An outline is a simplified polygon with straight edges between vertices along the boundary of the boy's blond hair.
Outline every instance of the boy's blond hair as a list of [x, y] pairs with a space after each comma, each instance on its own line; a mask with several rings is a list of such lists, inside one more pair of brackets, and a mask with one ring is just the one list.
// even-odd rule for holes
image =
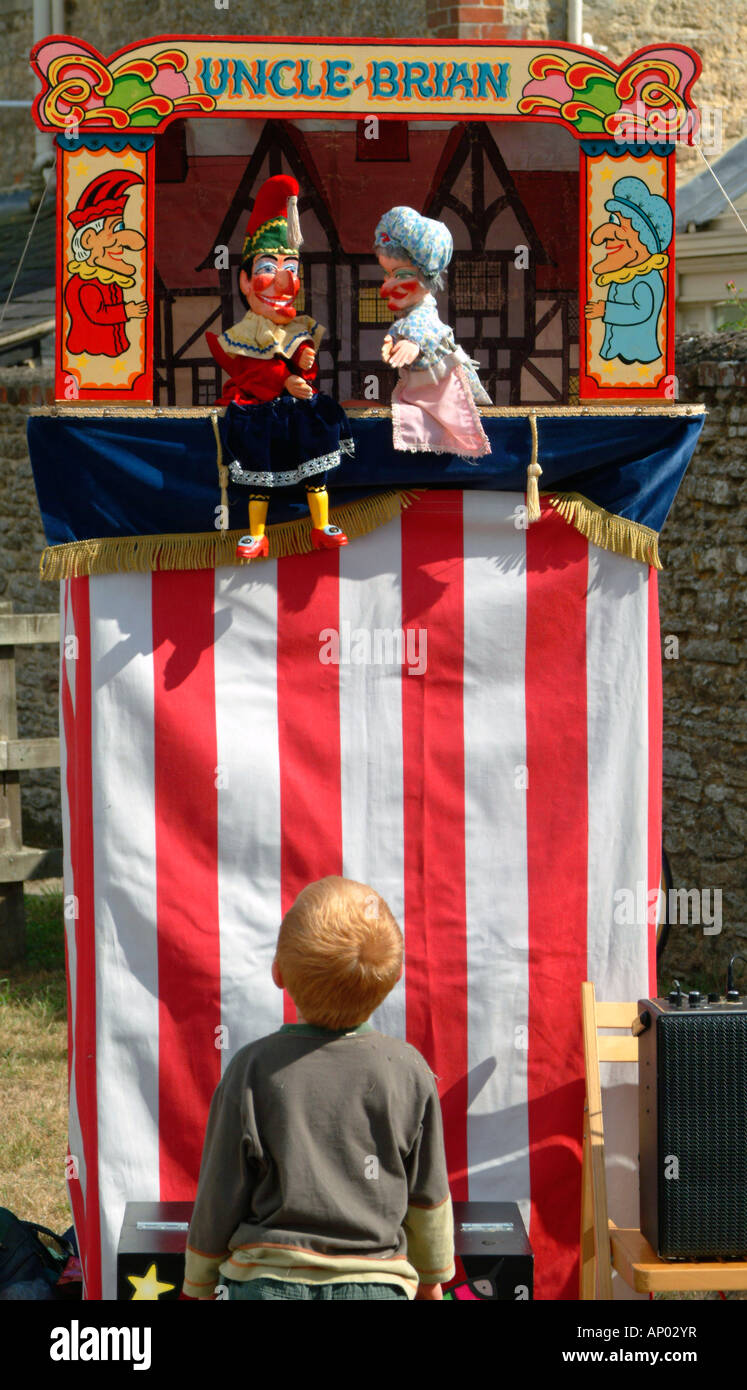
[[386, 902], [369, 886], [332, 875], [304, 887], [282, 921], [275, 958], [284, 984], [305, 1021], [332, 1030], [352, 1028], [365, 1021], [389, 993], [400, 976], [403, 957], [403, 940], [401, 931]]

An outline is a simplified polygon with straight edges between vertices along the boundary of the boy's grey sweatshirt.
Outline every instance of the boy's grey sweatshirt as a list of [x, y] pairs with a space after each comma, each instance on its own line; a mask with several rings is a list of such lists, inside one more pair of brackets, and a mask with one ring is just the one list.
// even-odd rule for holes
[[223, 1276], [236, 1280], [264, 1277], [311, 1282], [370, 1281], [401, 1284], [413, 1298], [419, 1282], [442, 1283], [453, 1277], [453, 1228], [439, 1100], [433, 1075], [421, 1055], [410, 1045], [375, 1031], [368, 1023], [348, 1032], [332, 1032], [305, 1024], [290, 1025], [241, 1049], [229, 1065], [211, 1103], [196, 1199], [188, 1237], [184, 1292], [193, 1297], [209, 1297]]

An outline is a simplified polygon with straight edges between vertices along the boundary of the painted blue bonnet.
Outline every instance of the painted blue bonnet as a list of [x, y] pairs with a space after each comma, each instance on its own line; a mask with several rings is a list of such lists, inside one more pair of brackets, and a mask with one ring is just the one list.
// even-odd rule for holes
[[617, 180], [612, 189], [613, 197], [605, 202], [605, 209], [610, 212], [617, 212], [629, 219], [644, 245], [653, 254], [665, 251], [671, 240], [673, 231], [673, 219], [671, 207], [664, 197], [652, 193], [643, 180], [634, 176], [627, 176]]
[[441, 277], [450, 262], [453, 251], [453, 241], [450, 231], [443, 222], [425, 217], [410, 207], [398, 206], [387, 212], [377, 224], [374, 240], [375, 249], [386, 254], [390, 250], [396, 256], [401, 250], [422, 275], [425, 280], [439, 289], [442, 283]]

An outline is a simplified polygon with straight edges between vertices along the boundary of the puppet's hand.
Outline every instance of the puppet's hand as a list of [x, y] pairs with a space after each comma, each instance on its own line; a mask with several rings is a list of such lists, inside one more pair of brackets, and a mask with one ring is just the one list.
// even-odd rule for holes
[[313, 366], [316, 359], [316, 354], [315, 349], [311, 346], [307, 346], [301, 349], [298, 359], [298, 364], [302, 371], [309, 371]]
[[382, 344], [381, 353], [382, 358], [385, 363], [389, 363], [390, 357], [393, 347], [393, 340], [391, 335], [387, 334], [384, 339]]
[[420, 352], [420, 348], [418, 344], [405, 339], [400, 339], [391, 350], [388, 359], [389, 365], [396, 368], [408, 366], [415, 361]]
[[312, 386], [301, 377], [297, 375], [291, 375], [286, 379], [285, 388], [294, 398], [305, 399], [310, 398], [313, 394]]
[[124, 307], [127, 319], [136, 318], [144, 318], [148, 312], [148, 305], [146, 300], [138, 302], [127, 302]]
[[603, 317], [606, 305], [606, 301], [602, 300], [588, 302], [585, 306], [585, 315], [587, 319]]

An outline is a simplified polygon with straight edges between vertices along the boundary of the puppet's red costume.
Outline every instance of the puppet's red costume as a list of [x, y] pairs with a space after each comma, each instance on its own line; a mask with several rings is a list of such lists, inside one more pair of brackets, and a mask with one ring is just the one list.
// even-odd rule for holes
[[216, 361], [230, 377], [219, 400], [218, 404], [227, 404], [232, 401], [244, 404], [254, 404], [275, 399], [280, 396], [290, 375], [300, 375], [312, 385], [318, 375], [318, 364], [307, 370], [302, 369], [299, 362], [303, 349], [310, 341], [306, 336], [291, 358], [276, 356], [263, 360], [237, 356], [224, 351], [217, 336], [208, 332], [205, 336], [211, 353]]

